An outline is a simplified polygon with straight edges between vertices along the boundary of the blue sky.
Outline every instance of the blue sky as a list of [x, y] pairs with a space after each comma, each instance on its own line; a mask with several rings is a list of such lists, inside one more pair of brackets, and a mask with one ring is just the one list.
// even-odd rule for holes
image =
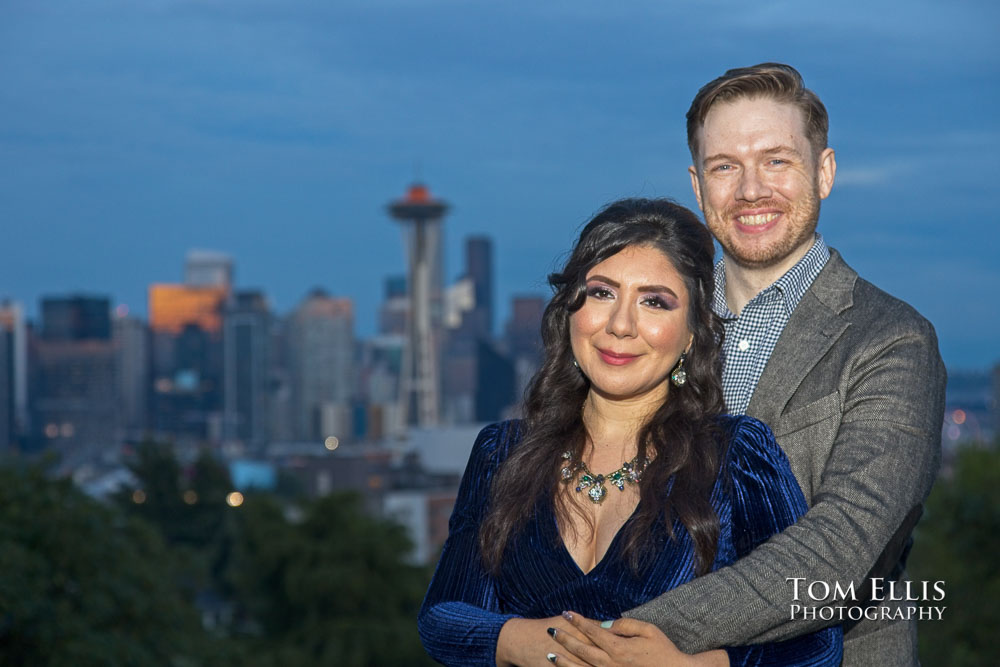
[[0, 291], [35, 312], [40, 294], [103, 293], [143, 314], [148, 284], [180, 280], [184, 253], [191, 248], [219, 249], [235, 257], [238, 286], [264, 288], [278, 312], [287, 312], [315, 285], [355, 300], [359, 335], [372, 334], [384, 277], [404, 269], [400, 229], [385, 216], [384, 203], [402, 193], [416, 173], [454, 207], [446, 223], [449, 280], [460, 271], [462, 238], [483, 232], [494, 237], [501, 322], [512, 293], [545, 292], [544, 279], [587, 218], [605, 202], [623, 195], [672, 196], [692, 207], [683, 116], [697, 87], [730, 67], [777, 59], [797, 66], [828, 107], [840, 172], [833, 193], [823, 206], [819, 230], [864, 277], [914, 305], [936, 325], [947, 364], [970, 369], [1000, 362], [998, 219], [993, 155], [1000, 154], [1000, 46], [1000, 6], [988, 0], [945, 2], [643, 1], [614, 6], [597, 0], [492, 3], [451, 0], [143, 0], [5, 0], [0, 12]]

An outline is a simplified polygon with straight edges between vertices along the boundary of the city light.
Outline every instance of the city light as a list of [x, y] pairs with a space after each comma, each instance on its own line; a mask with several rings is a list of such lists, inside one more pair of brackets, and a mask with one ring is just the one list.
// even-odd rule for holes
[[227, 495], [226, 500], [227, 504], [231, 507], [238, 507], [243, 504], [244, 499], [243, 495], [238, 491], [233, 491]]
[[139, 504], [143, 504], [146, 499], [146, 495], [144, 491], [140, 489], [136, 489], [132, 495], [132, 499], [134, 503]]
[[952, 420], [954, 424], [961, 425], [965, 423], [967, 416], [964, 410], [960, 409], [956, 409], [952, 414]]
[[193, 490], [188, 489], [184, 492], [182, 496], [184, 502], [189, 505], [192, 505], [198, 502], [198, 497], [197, 493]]
[[339, 445], [339, 439], [334, 436], [330, 436], [325, 439], [325, 447], [331, 451], [336, 450]]

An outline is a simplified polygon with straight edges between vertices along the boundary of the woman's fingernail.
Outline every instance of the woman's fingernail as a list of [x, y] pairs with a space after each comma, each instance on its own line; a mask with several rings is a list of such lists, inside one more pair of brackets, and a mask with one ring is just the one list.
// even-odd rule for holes
[[608, 629], [612, 628], [612, 626], [614, 622], [614, 620], [607, 620], [602, 622], [601, 622], [600, 626], [603, 628]]
[[556, 628], [550, 627], [548, 628], [547, 629], [547, 633], [554, 638], [555, 637], [557, 632]]
[[570, 621], [574, 618], [573, 617], [572, 613], [568, 611], [564, 611], [563, 610], [562, 615], [566, 620]]
[[548, 653], [546, 657], [548, 661], [552, 662], [550, 663], [555, 663], [557, 658], [556, 654], [552, 653]]

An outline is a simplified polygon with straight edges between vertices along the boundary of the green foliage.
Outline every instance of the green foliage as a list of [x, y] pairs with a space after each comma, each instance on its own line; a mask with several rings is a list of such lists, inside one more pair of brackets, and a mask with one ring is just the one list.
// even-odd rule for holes
[[946, 599], [934, 604], [947, 606], [942, 620], [922, 621], [919, 627], [920, 656], [923, 664], [965, 667], [996, 664], [997, 657], [995, 632], [1000, 625], [1000, 571], [996, 567], [996, 559], [1000, 549], [1000, 447], [967, 446], [957, 452], [951, 473], [938, 480], [928, 501], [924, 518], [918, 526], [914, 551], [910, 560], [910, 577], [914, 580], [944, 581]]
[[427, 582], [427, 571], [404, 564], [400, 559], [410, 548], [401, 527], [366, 516], [356, 496], [335, 494], [304, 507], [302, 521], [290, 524], [273, 498], [252, 497], [241, 510], [241, 540], [234, 561], [234, 587], [259, 625], [259, 637], [249, 639], [254, 644], [252, 665], [294, 665], [335, 664], [342, 665], [431, 664], [421, 649], [414, 622]]
[[202, 665], [209, 655], [197, 613], [172, 584], [172, 566], [161, 538], [150, 527], [105, 507], [81, 493], [67, 480], [49, 481], [38, 468], [0, 467], [0, 663], [15, 665]]
[[[185, 470], [167, 446], [147, 443], [139, 447], [130, 466], [137, 479], [137, 489], [123, 489], [108, 507], [85, 496], [67, 480], [48, 480], [41, 470], [0, 466], [0, 665], [247, 665], [251, 667], [291, 667], [322, 664], [351, 665], [430, 665], [416, 633], [416, 615], [430, 575], [427, 569], [410, 566], [402, 560], [410, 546], [401, 526], [368, 516], [356, 495], [335, 495], [291, 507], [273, 494], [251, 494], [241, 507], [229, 507], [225, 499], [232, 486], [225, 468], [206, 452]], [[204, 630], [192, 599], [210, 597], [234, 613], [210, 634]]]

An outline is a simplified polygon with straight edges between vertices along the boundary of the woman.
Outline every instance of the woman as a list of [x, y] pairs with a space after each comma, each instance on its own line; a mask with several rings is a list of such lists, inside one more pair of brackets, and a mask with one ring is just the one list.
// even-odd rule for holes
[[[609, 619], [703, 573], [730, 563], [791, 523], [807, 508], [786, 460], [766, 426], [750, 418], [723, 417], [719, 354], [722, 326], [710, 308], [713, 290], [711, 237], [692, 212], [668, 200], [629, 199], [610, 204], [585, 227], [562, 271], [549, 277], [555, 293], [543, 316], [544, 361], [528, 392], [524, 420], [488, 426], [477, 438], [461, 485], [441, 559], [419, 615], [419, 628], [424, 645], [433, 658], [449, 664], [578, 664], [554, 639], [583, 640], [579, 617], [575, 628], [559, 613], [568, 610], [592, 619]], [[839, 664], [841, 633], [837, 627], [780, 644], [708, 652], [695, 657], [704, 664]], [[653, 626], [664, 647], [658, 664], [689, 661]]]

